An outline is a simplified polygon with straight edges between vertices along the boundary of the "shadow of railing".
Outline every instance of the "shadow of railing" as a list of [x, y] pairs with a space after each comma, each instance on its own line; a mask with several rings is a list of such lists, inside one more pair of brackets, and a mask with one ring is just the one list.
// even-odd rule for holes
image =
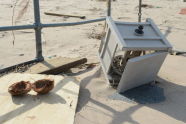
[[[0, 123], [4, 123], [12, 119], [17, 117], [22, 114], [32, 109], [33, 109], [41, 104], [45, 103], [50, 104], [66, 104], [66, 102], [64, 98], [63, 98], [59, 95], [56, 93], [60, 90], [64, 88], [63, 87], [71, 80], [67, 80], [67, 78], [62, 79], [64, 80], [59, 81], [51, 92], [47, 94], [43, 95], [29, 95], [29, 94], [25, 96], [19, 97], [12, 97], [12, 102], [17, 105], [23, 105], [7, 113], [0, 116]], [[71, 91], [64, 91], [66, 92], [77, 95]]]
[[[176, 120], [186, 123], [186, 111], [185, 107], [186, 103], [186, 86], [179, 85], [178, 83], [170, 82], [161, 78], [157, 78], [159, 83], [144, 85], [128, 91], [122, 94], [119, 95], [125, 99], [121, 100], [125, 102], [129, 102], [128, 100], [135, 102], [134, 106], [130, 107], [129, 107], [123, 111], [118, 111], [106, 104], [91, 97], [92, 96], [91, 92], [89, 88], [87, 88], [88, 85], [91, 81], [91, 85], [95, 84], [97, 83], [91, 80], [94, 78], [103, 78], [101, 77], [100, 76], [100, 68], [98, 71], [88, 77], [84, 78], [81, 82], [81, 87], [78, 105], [77, 112], [80, 112], [83, 107], [89, 102], [91, 102], [98, 106], [111, 112], [112, 114], [112, 120], [110, 124], [117, 123], [117, 124], [121, 124], [125, 122], [130, 122], [135, 124], [139, 123], [134, 119], [131, 117], [134, 112], [143, 107], [147, 107], [156, 110], [173, 118]], [[95, 111], [100, 111], [96, 109]], [[105, 83], [104, 81], [101, 83]]]

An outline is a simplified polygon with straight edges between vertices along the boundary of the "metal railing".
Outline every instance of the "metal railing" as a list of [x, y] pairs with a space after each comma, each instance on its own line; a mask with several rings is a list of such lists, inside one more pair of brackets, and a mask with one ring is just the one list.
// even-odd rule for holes
[[[44, 59], [44, 58], [42, 54], [42, 41], [41, 32], [42, 28], [56, 27], [65, 26], [71, 26], [84, 24], [96, 22], [103, 21], [107, 18], [102, 18], [90, 20], [78, 22], [66, 23], [58, 23], [42, 24], [40, 20], [40, 7], [39, 0], [33, 0], [34, 12], [34, 20], [35, 20], [34, 24], [30, 25], [26, 25], [12, 26], [6, 26], [0, 27], [0, 31], [5, 31], [20, 30], [29, 29], [33, 29], [35, 30], [36, 48], [36, 59], [11, 66], [0, 70], [0, 73], [3, 73], [10, 70], [14, 69], [19, 66], [22, 65], [26, 65], [31, 63], [43, 61]], [[107, 11], [107, 16], [110, 16], [111, 14], [111, 0], [108, 0]]]

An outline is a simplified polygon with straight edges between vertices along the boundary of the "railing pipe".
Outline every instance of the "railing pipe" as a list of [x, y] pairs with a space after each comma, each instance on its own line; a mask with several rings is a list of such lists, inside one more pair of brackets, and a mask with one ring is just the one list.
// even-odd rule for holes
[[41, 60], [45, 60], [44, 59], [42, 55], [42, 43], [41, 32], [42, 26], [41, 28], [40, 15], [39, 0], [35, 0], [33, 1], [34, 7], [34, 12], [35, 26], [35, 32], [36, 46], [36, 58]]
[[66, 26], [70, 26], [79, 25], [91, 23], [96, 22], [103, 21], [107, 19], [105, 18], [102, 18], [98, 19], [90, 20], [78, 22], [66, 23], [60, 23], [46, 24], [41, 24], [41, 27], [45, 28], [48, 27], [55, 27]]

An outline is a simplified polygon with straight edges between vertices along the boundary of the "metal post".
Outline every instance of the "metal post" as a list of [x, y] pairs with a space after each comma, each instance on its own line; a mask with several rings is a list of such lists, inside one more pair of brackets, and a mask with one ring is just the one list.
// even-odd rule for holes
[[21, 25], [19, 26], [6, 26], [0, 27], [0, 32], [3, 31], [8, 31], [17, 30], [30, 29], [34, 29], [35, 27], [35, 25]]
[[[16, 68], [17, 66], [29, 64], [30, 63], [43, 61], [44, 59], [42, 55], [42, 46], [41, 29], [43, 28], [54, 27], [67, 26], [71, 26], [85, 24], [96, 22], [103, 21], [107, 19], [105, 17], [103, 18], [96, 19], [84, 21], [79, 22], [63, 23], [44, 24], [41, 24], [40, 19], [40, 13], [39, 0], [33, 0], [34, 9], [34, 13], [35, 23], [32, 25], [27, 25], [11, 26], [6, 26], [0, 27], [0, 32], [3, 31], [21, 30], [30, 29], [35, 29], [36, 48], [36, 59], [26, 62], [9, 67], [8, 68], [0, 69], [0, 74]], [[110, 16], [111, 14], [111, 0], [108, 0], [108, 11], [107, 15]]]
[[41, 26], [40, 17], [40, 13], [39, 0], [35, 0], [33, 1], [34, 7], [34, 11], [35, 25], [35, 31], [36, 45], [36, 58], [42, 61], [43, 60], [44, 60], [43, 56], [42, 55], [42, 43], [41, 32], [41, 28], [40, 24]]
[[89, 20], [85, 21], [78, 22], [64, 23], [60, 23], [46, 24], [41, 24], [42, 29], [43, 28], [54, 27], [69, 26], [79, 25], [91, 23], [95, 22], [104, 21], [107, 19], [105, 18], [100, 18], [98, 19]]
[[107, 16], [111, 16], [111, 0], [108, 0], [107, 5]]
[[139, 9], [138, 18], [138, 22], [141, 22], [142, 10], [141, 11], [142, 5], [142, 0], [139, 0]]

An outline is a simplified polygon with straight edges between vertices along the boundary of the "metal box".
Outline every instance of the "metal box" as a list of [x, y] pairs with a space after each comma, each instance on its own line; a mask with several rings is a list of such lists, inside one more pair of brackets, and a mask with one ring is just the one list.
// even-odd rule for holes
[[[118, 92], [123, 92], [129, 89], [154, 81], [157, 74], [168, 52], [173, 48], [157, 27], [151, 19], [147, 19], [146, 22], [141, 23], [131, 22], [121, 22], [113, 21], [111, 17], [107, 17], [106, 21], [105, 36], [102, 40], [100, 46], [99, 51], [99, 55], [103, 70], [108, 80], [112, 86], [118, 88]], [[141, 24], [144, 28], [144, 35], [136, 35], [135, 30]]]

